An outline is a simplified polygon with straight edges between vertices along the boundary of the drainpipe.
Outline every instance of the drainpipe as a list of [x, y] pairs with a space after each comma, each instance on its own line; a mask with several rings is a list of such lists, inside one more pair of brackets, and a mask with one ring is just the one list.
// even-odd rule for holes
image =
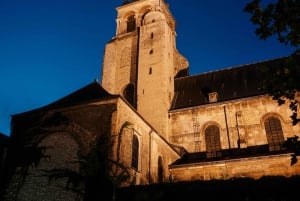
[[238, 117], [238, 112], [236, 112], [236, 125], [238, 136], [238, 149], [240, 149], [240, 135], [239, 130]]
[[136, 63], [135, 68], [136, 72], [135, 77], [135, 85], [134, 94], [135, 92], [134, 97], [134, 105], [133, 105], [136, 110], [137, 108], [138, 101], [137, 98], [138, 82], [139, 63], [139, 57], [140, 51], [139, 53], [140, 37], [140, 27], [137, 27], [137, 42], [136, 59]]
[[230, 142], [229, 131], [228, 127], [227, 118], [226, 109], [224, 105], [224, 112], [226, 127], [227, 134], [229, 149], [231, 153], [231, 147]]

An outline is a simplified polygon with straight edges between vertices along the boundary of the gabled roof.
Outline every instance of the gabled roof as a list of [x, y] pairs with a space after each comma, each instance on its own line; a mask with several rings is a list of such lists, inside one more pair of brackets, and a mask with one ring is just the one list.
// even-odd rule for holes
[[98, 100], [106, 98], [112, 98], [117, 96], [113, 95], [112, 95], [107, 92], [99, 83], [95, 82], [94, 82], [90, 84], [89, 84], [82, 88], [58, 100], [46, 106], [47, 107], [63, 107], [67, 106], [74, 105], [95, 100]]
[[262, 75], [259, 69], [263, 66], [273, 67], [274, 66], [279, 67], [284, 58], [282, 58], [272, 60], [230, 68], [209, 72], [197, 75], [179, 78], [175, 79], [175, 93], [173, 102], [171, 110], [173, 110], [190, 107], [202, 105], [209, 104], [209, 101], [208, 97], [209, 93], [216, 92], [218, 96], [218, 102], [226, 101], [235, 99], [248, 97], [266, 94], [266, 92], [260, 90], [260, 83], [262, 80]]
[[74, 92], [54, 102], [40, 108], [26, 112], [25, 113], [43, 110], [55, 109], [69, 106], [73, 106], [76, 105], [93, 101], [106, 99], [113, 98], [117, 97], [117, 95], [113, 95], [107, 92], [99, 83], [95, 82], [94, 82], [90, 84], [89, 84]]

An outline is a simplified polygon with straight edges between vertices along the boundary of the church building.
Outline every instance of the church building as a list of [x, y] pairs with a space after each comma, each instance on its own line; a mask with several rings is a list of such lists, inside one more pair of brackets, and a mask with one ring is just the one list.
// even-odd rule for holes
[[203, 180], [242, 178], [260, 178], [264, 176], [293, 176], [300, 173], [300, 164], [291, 165], [291, 153], [281, 146], [285, 140], [300, 133], [300, 125], [293, 125], [291, 119], [292, 114], [288, 104], [280, 105], [265, 92], [260, 90], [260, 82], [263, 78], [259, 68], [263, 66], [280, 67], [284, 62], [284, 58], [276, 58], [272, 60], [244, 65], [189, 76], [189, 62], [176, 47], [176, 22], [165, 0], [131, 0], [117, 7], [116, 30], [115, 36], [106, 44], [103, 60], [101, 82], [93, 82], [46, 106], [12, 116], [12, 124], [11, 141], [15, 143], [7, 157], [14, 158], [8, 162], [13, 167], [11, 180], [7, 190], [7, 200], [16, 195], [23, 200], [41, 200], [37, 197], [49, 197], [49, 200], [75, 200], [75, 193], [63, 190], [57, 186], [69, 183], [68, 178], [59, 178], [49, 184], [50, 172], [65, 171], [83, 173], [80, 157], [89, 156], [95, 147], [107, 157], [105, 163], [112, 182], [115, 186], [144, 185], [162, 182], [173, 182]]

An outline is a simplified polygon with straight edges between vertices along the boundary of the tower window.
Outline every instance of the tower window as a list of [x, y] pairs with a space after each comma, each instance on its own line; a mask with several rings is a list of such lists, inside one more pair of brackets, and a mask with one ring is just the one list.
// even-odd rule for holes
[[135, 89], [134, 85], [130, 83], [130, 84], [127, 85], [123, 92], [123, 95], [126, 100], [134, 107], [136, 107], [135, 102]]
[[136, 24], [134, 15], [132, 15], [128, 17], [127, 20], [127, 33], [135, 30], [136, 28]]
[[150, 38], [153, 39], [154, 37], [154, 33], [152, 31]]
[[150, 67], [149, 70], [149, 74], [152, 74], [152, 67]]
[[153, 54], [153, 50], [152, 48], [149, 52], [149, 54]]

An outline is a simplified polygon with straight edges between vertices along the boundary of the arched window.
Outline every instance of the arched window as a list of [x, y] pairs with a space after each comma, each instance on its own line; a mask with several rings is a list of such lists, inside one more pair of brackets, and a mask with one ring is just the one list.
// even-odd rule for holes
[[163, 182], [163, 162], [161, 156], [159, 156], [158, 159], [158, 182]]
[[136, 170], [138, 170], [139, 153], [139, 144], [138, 137], [135, 135], [133, 135], [132, 142], [132, 156], [131, 167], [135, 169]]
[[220, 157], [221, 155], [221, 151], [220, 134], [219, 129], [217, 126], [213, 125], [208, 127], [207, 127], [205, 131], [206, 152], [207, 158]]
[[269, 149], [270, 151], [281, 150], [282, 148], [282, 146], [281, 146], [284, 141], [284, 137], [280, 120], [278, 118], [274, 117], [268, 117], [264, 122], [265, 129], [268, 143], [269, 145]]
[[135, 94], [134, 96], [135, 92], [134, 85], [130, 83], [130, 85], [129, 83], [125, 89], [124, 88], [123, 94], [124, 98], [134, 107], [135, 107]]
[[134, 31], [136, 28], [136, 24], [134, 15], [132, 15], [128, 17], [127, 20], [127, 33], [130, 32]]

